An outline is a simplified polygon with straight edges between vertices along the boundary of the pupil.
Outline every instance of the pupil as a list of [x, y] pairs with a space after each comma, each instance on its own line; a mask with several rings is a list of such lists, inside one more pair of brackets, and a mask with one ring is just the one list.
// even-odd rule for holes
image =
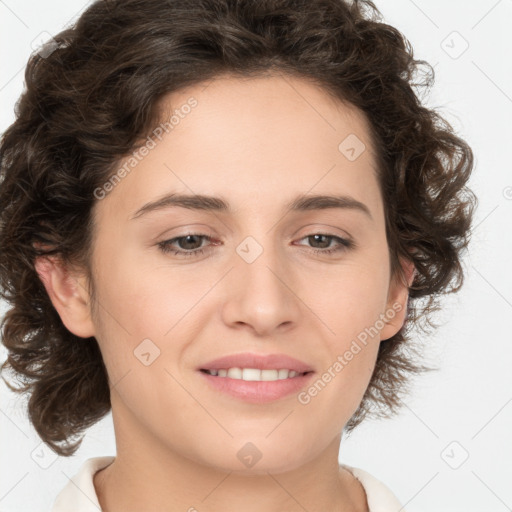
[[[326, 235], [313, 235], [312, 237], [316, 240], [314, 241], [318, 241], [319, 236], [321, 239], [321, 237], [328, 238], [324, 236]], [[325, 243], [321, 246], [324, 247], [325, 247], [329, 245], [330, 244], [323, 242]]]
[[[193, 239], [198, 236], [196, 235], [187, 235], [184, 239], [184, 245], [186, 246], [181, 248], [189, 249], [193, 249], [196, 247], [187, 247], [188, 241], [191, 237]], [[191, 244], [194, 245], [194, 243], [192, 240]], [[197, 245], [197, 240], [196, 243]]]

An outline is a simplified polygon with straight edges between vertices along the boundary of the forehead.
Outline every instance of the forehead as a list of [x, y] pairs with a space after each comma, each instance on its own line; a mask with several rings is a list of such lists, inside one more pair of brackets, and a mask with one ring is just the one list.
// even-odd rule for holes
[[167, 127], [156, 137], [155, 132], [149, 134], [151, 149], [129, 169], [129, 156], [118, 163], [129, 171], [108, 195], [101, 208], [110, 206], [112, 215], [121, 213], [126, 221], [144, 204], [170, 192], [232, 196], [237, 203], [232, 205], [236, 210], [247, 208], [262, 209], [267, 199], [274, 204], [277, 197], [283, 204], [300, 194], [335, 192], [341, 194], [349, 192], [365, 202], [378, 202], [374, 149], [371, 141], [368, 122], [364, 114], [352, 105], [337, 101], [319, 87], [307, 80], [283, 75], [243, 78], [228, 75], [169, 94], [160, 101], [161, 127]]
[[[303, 154], [311, 147], [317, 147], [322, 141], [327, 149], [338, 151], [338, 144], [349, 135], [356, 135], [365, 144], [368, 152], [373, 155], [374, 149], [370, 139], [370, 125], [364, 113], [352, 104], [333, 97], [330, 93], [305, 77], [296, 77], [283, 74], [274, 74], [255, 77], [240, 77], [227, 74], [216, 78], [208, 82], [194, 85], [163, 97], [158, 104], [163, 123], [172, 117], [178, 125], [171, 127], [177, 143], [181, 136], [191, 141], [192, 136], [203, 143], [214, 142], [218, 147], [235, 149], [263, 149], [257, 142], [264, 143], [265, 147], [286, 146], [285, 141], [293, 143], [311, 141], [304, 147], [297, 147], [295, 152]], [[197, 105], [184, 114], [180, 112], [193, 99]], [[230, 135], [229, 139], [219, 140], [215, 133]]]

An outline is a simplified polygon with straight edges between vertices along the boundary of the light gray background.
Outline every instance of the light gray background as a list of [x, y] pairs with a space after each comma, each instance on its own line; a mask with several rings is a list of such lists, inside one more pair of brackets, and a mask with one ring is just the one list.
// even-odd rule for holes
[[[429, 346], [429, 362], [440, 366], [440, 371], [418, 378], [399, 416], [393, 419], [366, 422], [341, 444], [340, 461], [365, 469], [385, 482], [396, 494], [408, 512], [438, 511], [499, 512], [512, 509], [512, 445], [510, 438], [512, 423], [512, 348], [509, 319], [512, 313], [512, 274], [510, 270], [512, 203], [512, 175], [510, 162], [512, 102], [512, 1], [375, 0], [386, 21], [401, 30], [412, 44], [415, 56], [435, 65], [436, 83], [425, 104], [439, 110], [475, 151], [476, 165], [470, 185], [479, 197], [473, 240], [464, 262], [467, 276], [462, 292], [446, 298], [444, 311], [437, 318], [442, 324], [435, 335], [423, 341]], [[79, 451], [71, 458], [51, 458], [51, 452], [42, 450], [40, 439], [26, 419], [23, 400], [11, 393], [1, 381], [0, 419], [1, 427], [0, 512], [47, 511], [59, 491], [87, 458], [115, 453], [111, 414], [89, 430]], [[1, 132], [14, 121], [13, 106], [23, 88], [24, 70], [34, 40], [49, 38], [78, 16], [88, 4], [80, 0], [48, 0], [44, 2], [0, 0], [0, 64]], [[5, 349], [0, 347], [0, 361], [5, 359]], [[464, 39], [470, 46], [458, 56], [464, 48]], [[36, 460], [50, 466], [43, 469]]]

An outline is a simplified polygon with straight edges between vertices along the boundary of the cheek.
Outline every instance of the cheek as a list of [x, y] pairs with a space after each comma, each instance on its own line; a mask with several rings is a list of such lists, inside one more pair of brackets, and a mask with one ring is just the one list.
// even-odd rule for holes
[[342, 402], [345, 414], [348, 410], [354, 412], [359, 404], [373, 372], [380, 344], [380, 332], [383, 327], [382, 314], [385, 313], [388, 285], [388, 274], [382, 265], [368, 266], [359, 266], [355, 264], [341, 270], [336, 278], [327, 279], [323, 282], [315, 281], [321, 285], [322, 292], [317, 288], [308, 297], [308, 304], [314, 304], [314, 311], [326, 328], [323, 338], [325, 352], [330, 355], [319, 376], [320, 381], [310, 395], [314, 397], [317, 392], [319, 400], [328, 409]]
[[323, 276], [318, 274], [311, 280], [304, 284], [303, 293], [307, 304], [323, 323], [330, 333], [326, 338], [331, 344], [339, 349], [343, 347], [347, 339], [356, 337], [360, 332], [374, 324], [385, 310], [388, 288], [388, 274], [382, 265], [371, 265], [364, 261], [355, 261], [351, 263], [341, 265], [335, 271], [331, 271]]
[[165, 263], [165, 258], [153, 254], [156, 248], [147, 249], [147, 253], [128, 249], [117, 260], [109, 256], [109, 248], [106, 244], [103, 251], [105, 257], [100, 268], [101, 272], [99, 279], [99, 300], [103, 308], [102, 314], [107, 324], [115, 331], [121, 331], [123, 337], [128, 338], [134, 343], [141, 337], [153, 337], [158, 340], [166, 335], [190, 310], [207, 289], [208, 283], [197, 279], [197, 273], [184, 271], [177, 266], [173, 268]]
[[202, 323], [197, 321], [197, 311], [201, 311], [198, 302], [213, 285], [206, 279], [198, 279], [198, 273], [167, 266], [164, 259], [133, 257], [128, 251], [117, 261], [108, 257], [108, 247], [104, 246], [104, 256], [97, 279], [98, 315], [96, 325], [97, 336], [110, 379], [114, 385], [129, 373], [130, 397], [153, 392], [159, 378], [168, 377], [163, 368], [172, 371], [182, 361], [188, 345], [198, 336]]

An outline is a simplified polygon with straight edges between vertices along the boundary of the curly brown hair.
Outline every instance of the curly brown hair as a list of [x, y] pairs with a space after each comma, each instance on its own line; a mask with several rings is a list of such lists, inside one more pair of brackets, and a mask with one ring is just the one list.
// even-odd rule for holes
[[109, 179], [118, 162], [141, 144], [159, 121], [159, 101], [171, 92], [229, 73], [249, 77], [274, 71], [309, 79], [338, 100], [353, 104], [368, 117], [377, 160], [379, 185], [383, 196], [392, 276], [405, 279], [399, 257], [414, 262], [416, 273], [409, 291], [407, 318], [397, 335], [381, 342], [375, 369], [360, 406], [344, 428], [348, 433], [369, 415], [388, 416], [396, 412], [411, 376], [432, 369], [419, 364], [422, 355], [412, 344], [411, 328], [434, 326], [431, 318], [441, 294], [458, 291], [463, 282], [462, 251], [467, 248], [476, 198], [466, 185], [473, 167], [473, 152], [438, 113], [421, 105], [414, 88], [431, 88], [435, 72], [427, 62], [414, 59], [409, 41], [395, 28], [382, 22], [382, 15], [370, 0], [175, 0], [102, 0], [94, 2], [73, 25], [55, 36], [51, 46], [30, 55], [25, 74], [26, 87], [15, 106], [16, 120], [3, 134], [0, 144], [0, 295], [10, 306], [1, 324], [2, 341], [9, 354], [0, 371], [11, 370], [22, 385], [16, 389], [2, 377], [12, 391], [31, 394], [27, 409], [31, 421], [42, 440], [62, 456], [74, 455], [84, 437], [70, 441], [107, 414], [111, 408], [108, 376], [96, 338], [80, 338], [65, 328], [34, 267], [36, 256], [54, 255], [71, 268], [84, 268], [89, 279], [94, 228], [91, 213], [96, 200], [94, 190]]

